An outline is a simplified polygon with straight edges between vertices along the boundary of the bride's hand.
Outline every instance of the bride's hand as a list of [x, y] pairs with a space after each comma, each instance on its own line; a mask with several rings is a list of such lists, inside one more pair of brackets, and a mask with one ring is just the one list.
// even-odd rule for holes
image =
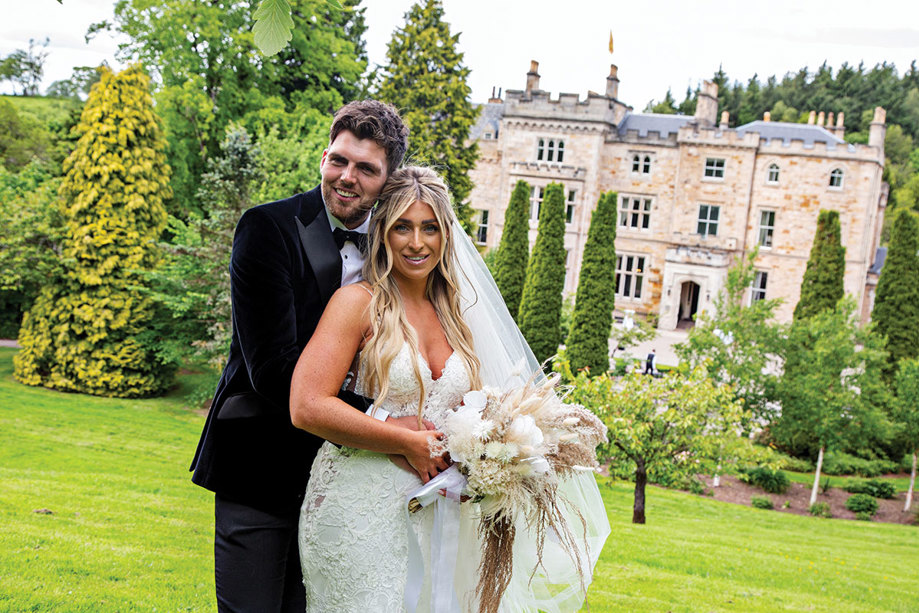
[[433, 438], [442, 438], [442, 433], [436, 430], [411, 432], [410, 443], [404, 455], [407, 461], [424, 484], [440, 472], [446, 469], [449, 465], [445, 454], [438, 456], [432, 457], [429, 442]]

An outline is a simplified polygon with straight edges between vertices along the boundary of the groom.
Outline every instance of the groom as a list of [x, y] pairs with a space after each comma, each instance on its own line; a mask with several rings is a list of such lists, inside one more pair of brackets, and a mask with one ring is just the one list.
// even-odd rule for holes
[[[230, 351], [192, 464], [193, 482], [215, 492], [215, 572], [218, 609], [222, 612], [304, 612], [305, 600], [296, 539], [299, 511], [312, 462], [322, 440], [292, 426], [289, 417], [290, 380], [298, 357], [309, 340], [330, 297], [339, 286], [359, 280], [363, 258], [356, 232], [367, 233], [369, 213], [390, 173], [400, 165], [407, 149], [408, 130], [394, 108], [375, 100], [351, 102], [336, 113], [330, 132], [330, 142], [320, 161], [321, 185], [308, 192], [247, 210], [237, 225], [230, 265], [233, 324]], [[360, 410], [367, 409], [359, 396], [341, 397]]]

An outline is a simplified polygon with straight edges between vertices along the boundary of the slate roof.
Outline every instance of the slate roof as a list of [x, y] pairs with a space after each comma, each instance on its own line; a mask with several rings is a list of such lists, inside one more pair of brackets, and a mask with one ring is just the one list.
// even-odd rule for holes
[[784, 145], [790, 145], [792, 140], [803, 141], [805, 146], [811, 147], [817, 142], [826, 143], [829, 149], [839, 145], [846, 145], [851, 149], [855, 147], [847, 144], [844, 140], [836, 136], [821, 126], [816, 125], [766, 121], [757, 120], [736, 128], [736, 132], [740, 135], [750, 132], [758, 133], [762, 139], [768, 142], [774, 140], [781, 140]]
[[642, 113], [628, 113], [618, 126], [618, 134], [623, 135], [630, 130], [637, 130], [639, 137], [647, 137], [649, 132], [658, 132], [661, 138], [667, 138], [669, 134], [678, 132], [681, 127], [693, 120], [692, 116], [685, 115]]
[[476, 140], [482, 137], [483, 133], [488, 132], [492, 132], [492, 138], [497, 138], [500, 122], [504, 113], [504, 103], [488, 103], [474, 105], [482, 108], [476, 123], [470, 130], [470, 139]]

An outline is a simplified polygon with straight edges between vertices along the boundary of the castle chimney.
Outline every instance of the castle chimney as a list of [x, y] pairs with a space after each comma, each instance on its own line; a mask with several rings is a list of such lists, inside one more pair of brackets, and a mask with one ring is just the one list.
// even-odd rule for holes
[[698, 94], [696, 109], [694, 117], [696, 122], [701, 126], [713, 126], [717, 117], [718, 101], [717, 97], [718, 93], [718, 85], [711, 81], [703, 81], [702, 85]]
[[607, 98], [618, 99], [618, 92], [619, 80], [617, 74], [618, 70], [617, 65], [611, 64], [610, 69], [610, 73], [607, 79], [606, 94]]
[[771, 112], [769, 111], [765, 111], [763, 117], [763, 121], [766, 122], [771, 122]]
[[822, 127], [823, 125], [824, 127], [825, 119], [825, 115], [824, 111], [820, 111], [817, 117], [817, 125]]
[[812, 110], [809, 114], [808, 119], [808, 125], [814, 125], [816, 121], [816, 112]]
[[729, 125], [729, 112], [725, 110], [721, 114], [720, 118], [719, 129], [724, 130], [728, 129]]
[[489, 98], [488, 103], [500, 103], [502, 102], [501, 97], [501, 91], [499, 88], [497, 96], [495, 94], [495, 87], [493, 86], [491, 97]]
[[834, 125], [834, 114], [833, 112], [829, 112], [827, 116], [826, 122], [826, 126], [831, 132], [835, 132]]
[[879, 106], [874, 109], [874, 116], [869, 129], [869, 138], [868, 145], [880, 148], [883, 152], [884, 143], [886, 132], [886, 110]]
[[844, 130], [845, 132], [844, 123], [844, 112], [839, 112], [836, 119], [836, 128], [834, 132], [836, 136], [840, 138], [844, 138]]
[[539, 82], [540, 76], [538, 73], [538, 62], [534, 60], [531, 60], [531, 65], [530, 70], [527, 74], [526, 89], [528, 96], [531, 92], [539, 90]]

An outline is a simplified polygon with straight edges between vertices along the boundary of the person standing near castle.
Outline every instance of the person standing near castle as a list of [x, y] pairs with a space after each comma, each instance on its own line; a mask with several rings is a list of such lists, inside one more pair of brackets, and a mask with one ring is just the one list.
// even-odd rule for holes
[[656, 354], [656, 350], [652, 348], [651, 352], [647, 355], [645, 367], [643, 374], [649, 374], [653, 375], [655, 370]]
[[[323, 440], [292, 426], [288, 407], [292, 373], [300, 355], [315, 330], [325, 307], [337, 287], [359, 281], [363, 262], [360, 233], [366, 233], [369, 213], [389, 175], [400, 165], [408, 146], [408, 130], [394, 107], [371, 100], [349, 103], [337, 112], [331, 127], [329, 144], [320, 161], [321, 185], [308, 192], [247, 210], [237, 225], [230, 266], [233, 327], [230, 351], [192, 464], [193, 482], [215, 492], [215, 579], [219, 611], [304, 612], [305, 595], [296, 540], [299, 513], [312, 461]], [[370, 401], [344, 392], [341, 399], [362, 411]], [[444, 459], [428, 457], [416, 470], [429, 471]], [[398, 424], [412, 427], [413, 418]], [[387, 416], [378, 412], [373, 415], [386, 421]]]

